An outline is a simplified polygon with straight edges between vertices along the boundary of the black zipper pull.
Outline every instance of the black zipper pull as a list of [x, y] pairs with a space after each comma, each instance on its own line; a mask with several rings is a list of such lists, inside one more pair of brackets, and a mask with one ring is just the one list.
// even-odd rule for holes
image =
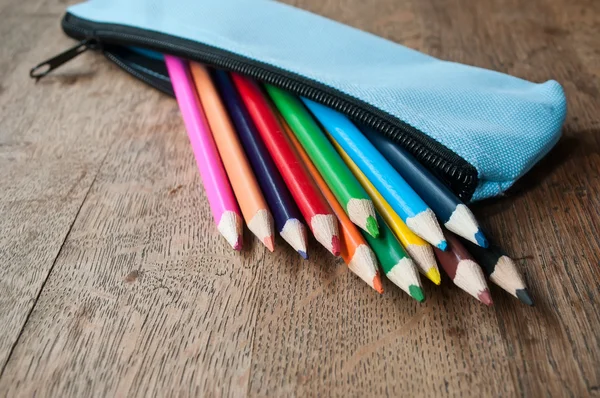
[[98, 42], [94, 39], [85, 39], [73, 47], [37, 65], [30, 70], [30, 77], [36, 79], [36, 82], [50, 72], [91, 48], [95, 48]]

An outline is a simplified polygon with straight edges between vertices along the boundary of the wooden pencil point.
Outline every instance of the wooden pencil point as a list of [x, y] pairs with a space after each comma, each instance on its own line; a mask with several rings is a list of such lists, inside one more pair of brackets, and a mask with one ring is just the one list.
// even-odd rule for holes
[[378, 224], [375, 217], [376, 217], [375, 208], [371, 200], [361, 199], [350, 199], [346, 207], [347, 213], [352, 222], [376, 238], [379, 236], [379, 231]]
[[413, 285], [409, 286], [409, 290], [411, 297], [412, 297], [419, 302], [424, 302], [425, 300], [425, 296], [423, 291], [421, 287]]
[[[348, 268], [365, 282], [374, 289], [380, 293], [382, 292], [382, 288], [377, 269], [377, 260], [375, 255], [368, 245], [362, 244], [356, 247], [354, 254], [351, 260], [348, 264]], [[375, 284], [378, 280], [379, 288]]]
[[517, 291], [522, 290], [526, 290], [526, 286], [521, 276], [518, 272], [516, 266], [510, 257], [503, 255], [497, 260], [494, 270], [494, 272], [489, 275], [490, 280], [497, 285], [514, 296], [518, 298]]
[[516, 291], [516, 295], [519, 300], [525, 304], [529, 306], [534, 306], [534, 303], [528, 291], [528, 289], [524, 288], [526, 289], [520, 289]]
[[305, 227], [303, 223], [299, 220], [294, 218], [295, 219], [288, 219], [284, 225], [283, 229], [280, 232], [281, 237], [295, 250], [305, 259], [309, 258], [308, 257], [307, 250], [307, 232]]
[[373, 287], [378, 293], [383, 294], [384, 291], [383, 286], [381, 279], [380, 273], [378, 271], [377, 273], [373, 279]]
[[430, 280], [436, 285], [440, 285], [441, 283], [441, 276], [439, 270], [436, 265], [436, 268], [432, 267], [425, 273], [426, 277]]
[[407, 218], [406, 223], [407, 225], [414, 233], [441, 250], [446, 250], [447, 244], [442, 231], [435, 215], [431, 209], [427, 209], [413, 217]]
[[411, 286], [421, 287], [419, 275], [413, 262], [409, 257], [403, 257], [398, 262], [386, 275], [388, 279], [412, 297], [420, 301], [424, 298], [424, 294], [421, 300], [419, 300], [419, 294], [415, 297], [411, 291]]
[[336, 256], [338, 256], [340, 252], [340, 248], [338, 226], [337, 218], [332, 215], [317, 214], [312, 217], [310, 221], [313, 233], [317, 241], [321, 243], [324, 247]]
[[452, 232], [482, 247], [488, 247], [488, 242], [481, 230], [473, 214], [467, 206], [463, 204], [458, 204], [449, 219], [444, 224], [445, 227]]
[[339, 256], [341, 252], [341, 247], [340, 240], [338, 236], [334, 235], [331, 240], [331, 247], [332, 247], [331, 251], [335, 256]]
[[242, 219], [235, 212], [231, 211], [225, 211], [222, 215], [217, 227], [219, 231], [225, 238], [232, 247], [236, 250], [241, 250], [242, 246], [243, 228]]
[[378, 225], [375, 217], [368, 216], [367, 221], [367, 232], [369, 232], [373, 237], [378, 238], [380, 233]]
[[479, 230], [475, 235], [475, 240], [477, 244], [481, 247], [485, 248], [489, 247], [489, 242], [481, 230]]
[[248, 228], [253, 234], [257, 236], [262, 243], [265, 244], [270, 251], [274, 251], [273, 236], [274, 238], [274, 226], [273, 219], [269, 211], [262, 209], [257, 211], [247, 224]]
[[307, 252], [300, 250], [297, 251], [300, 256], [304, 259], [308, 259], [308, 255]]
[[417, 266], [419, 271], [435, 284], [440, 285], [441, 281], [441, 277], [433, 249], [430, 245], [423, 242], [423, 245], [411, 244], [406, 245], [406, 250]]
[[[482, 271], [478, 264], [471, 260], [463, 259], [458, 264], [455, 275], [453, 279], [454, 283], [460, 288], [479, 300], [483, 302], [482, 297], [485, 298], [490, 297], [490, 303], [492, 298], [489, 294], [489, 290]], [[488, 292], [487, 295], [480, 296], [485, 292]]]
[[527, 287], [523, 278], [516, 264], [504, 251], [494, 244], [490, 244], [488, 248], [483, 248], [465, 239], [462, 240], [471, 253], [481, 266], [484, 273], [492, 282], [500, 287], [523, 302], [528, 305], [532, 305], [533, 302], [527, 293], [522, 293], [519, 297], [519, 292], [527, 291]]
[[274, 237], [272, 236], [268, 236], [263, 239], [263, 244], [267, 247], [269, 251], [274, 252], [275, 245], [274, 244]]
[[492, 306], [493, 305], [493, 301], [490, 293], [488, 289], [486, 289], [478, 294], [478, 299], [483, 303], [488, 306]]

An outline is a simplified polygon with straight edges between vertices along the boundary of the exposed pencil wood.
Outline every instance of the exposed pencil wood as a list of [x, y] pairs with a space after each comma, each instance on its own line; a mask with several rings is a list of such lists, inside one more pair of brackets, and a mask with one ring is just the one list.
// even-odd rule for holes
[[324, 178], [319, 172], [300, 142], [296, 137], [281, 114], [279, 120], [290, 141], [296, 150], [311, 176], [337, 217], [339, 222], [340, 240], [340, 255], [349, 268], [358, 276], [379, 293], [383, 293], [383, 289], [376, 255], [371, 249], [355, 225], [346, 213], [343, 207], [327, 184]]
[[600, 383], [600, 323], [598, 282], [600, 243], [600, 132], [598, 110], [600, 106], [600, 2], [592, 0], [448, 0], [380, 0], [376, 2], [353, 0], [294, 0], [289, 2], [444, 59], [494, 69], [538, 82], [553, 78], [564, 84], [569, 104], [567, 124], [558, 147], [504, 197], [471, 207], [481, 224], [512, 257], [537, 303], [532, 309], [490, 283], [495, 306], [485, 307], [447, 281], [438, 287], [425, 283], [426, 303], [413, 302], [386, 280], [384, 295], [378, 295], [313, 240], [310, 261], [304, 261], [282, 241], [272, 255], [257, 241], [241, 253], [234, 253], [214, 227], [176, 104], [89, 51], [35, 85], [26, 74], [32, 65], [73, 45], [60, 31], [59, 20], [69, 0], [0, 0], [0, 244], [0, 357], [5, 365], [0, 381], [0, 396], [76, 397], [89, 396], [264, 396], [591, 397], [598, 395]]

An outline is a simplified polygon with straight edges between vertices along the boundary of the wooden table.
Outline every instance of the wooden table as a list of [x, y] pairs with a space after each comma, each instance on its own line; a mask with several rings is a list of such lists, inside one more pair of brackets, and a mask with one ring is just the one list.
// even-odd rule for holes
[[521, 265], [538, 305], [531, 309], [492, 286], [496, 306], [488, 309], [446, 281], [439, 289], [425, 282], [428, 301], [420, 305], [387, 283], [385, 295], [379, 296], [314, 243], [310, 262], [304, 262], [280, 241], [274, 255], [248, 236], [249, 248], [240, 255], [231, 251], [215, 230], [176, 103], [119, 70], [100, 55], [89, 52], [36, 84], [28, 78], [29, 67], [73, 44], [58, 27], [67, 2], [62, 0], [0, 0], [0, 171], [0, 395], [5, 396], [302, 396], [600, 396], [599, 229], [600, 217], [600, 2], [596, 0], [369, 0], [296, 0], [296, 5], [442, 58], [498, 70], [535, 81], [557, 80], [564, 85], [570, 105], [563, 138], [554, 150], [503, 198], [478, 204], [476, 210], [484, 224]]

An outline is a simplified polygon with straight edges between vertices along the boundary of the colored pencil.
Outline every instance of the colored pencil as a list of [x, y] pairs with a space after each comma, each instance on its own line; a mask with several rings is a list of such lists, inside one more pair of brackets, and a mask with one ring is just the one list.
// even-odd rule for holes
[[244, 218], [248, 227], [270, 251], [274, 251], [274, 233], [273, 218], [239, 140], [226, 110], [212, 81], [207, 68], [200, 64], [191, 61], [190, 66], [191, 72], [199, 98], [206, 115], [215, 142], [230, 182]]
[[533, 301], [522, 276], [513, 260], [501, 249], [492, 243], [485, 249], [466, 240], [463, 240], [467, 248], [481, 266], [484, 273], [492, 282], [519, 299], [522, 302], [530, 306], [534, 305]]
[[488, 243], [475, 217], [468, 207], [445, 185], [411, 155], [397, 144], [382, 135], [368, 128], [363, 128], [363, 132], [371, 142], [388, 161], [414, 189], [417, 193], [430, 207], [447, 229], [468, 240], [482, 247], [487, 247]]
[[363, 134], [343, 115], [327, 107], [312, 101], [304, 100], [311, 112], [315, 115], [334, 138], [398, 214], [409, 228], [416, 234], [432, 244], [443, 250], [446, 248], [446, 241], [434, 213], [399, 174], [377, 150]]
[[284, 132], [270, 104], [256, 83], [238, 74], [232, 74], [232, 78], [237, 89], [240, 94], [259, 133], [286, 184], [315, 237], [320, 243], [336, 256], [340, 254], [340, 244], [337, 217], [315, 184], [306, 168]]
[[308, 258], [307, 251], [307, 232], [302, 220], [301, 215], [284, 182], [259, 135], [253, 122], [247, 110], [235, 88], [227, 72], [215, 70], [212, 75], [225, 105], [234, 124], [243, 147], [255, 173], [261, 189], [273, 214], [276, 229], [284, 240], [291, 246], [304, 258]]
[[419, 274], [415, 265], [386, 223], [377, 215], [380, 234], [378, 238], [374, 238], [367, 233], [361, 232], [375, 253], [384, 272], [388, 279], [416, 300], [422, 302], [426, 299], [421, 286]]
[[493, 303], [492, 298], [483, 273], [481, 267], [479, 266], [460, 242], [456, 236], [447, 231], [446, 236], [448, 243], [448, 250], [444, 251], [434, 248], [437, 257], [442, 267], [448, 275], [457, 286], [490, 307]]
[[426, 242], [411, 231], [386, 201], [338, 143], [331, 136], [331, 141], [338, 152], [372, 199], [377, 210], [384, 220], [394, 233], [418, 267], [419, 271], [437, 285], [441, 284], [441, 278], [432, 247]]
[[343, 205], [347, 215], [355, 224], [375, 237], [378, 237], [378, 228], [375, 216], [375, 208], [370, 198], [345, 164], [303, 104], [297, 97], [285, 91], [270, 85], [266, 85], [266, 89], [276, 106], [320, 173], [331, 189], [339, 203]]
[[345, 212], [343, 208], [319, 172], [302, 146], [281, 115], [280, 121], [290, 140], [300, 156], [317, 185], [332, 208], [338, 218], [340, 224], [341, 240], [341, 255], [348, 268], [379, 293], [383, 293], [383, 288], [378, 270], [377, 259], [375, 255], [357, 228], [352, 222]]
[[216, 147], [207, 121], [195, 90], [192, 78], [187, 62], [175, 57], [165, 55], [165, 61], [191, 144], [200, 174], [209, 202], [215, 222], [219, 231], [234, 249], [241, 250], [242, 246], [243, 228], [240, 212]]

